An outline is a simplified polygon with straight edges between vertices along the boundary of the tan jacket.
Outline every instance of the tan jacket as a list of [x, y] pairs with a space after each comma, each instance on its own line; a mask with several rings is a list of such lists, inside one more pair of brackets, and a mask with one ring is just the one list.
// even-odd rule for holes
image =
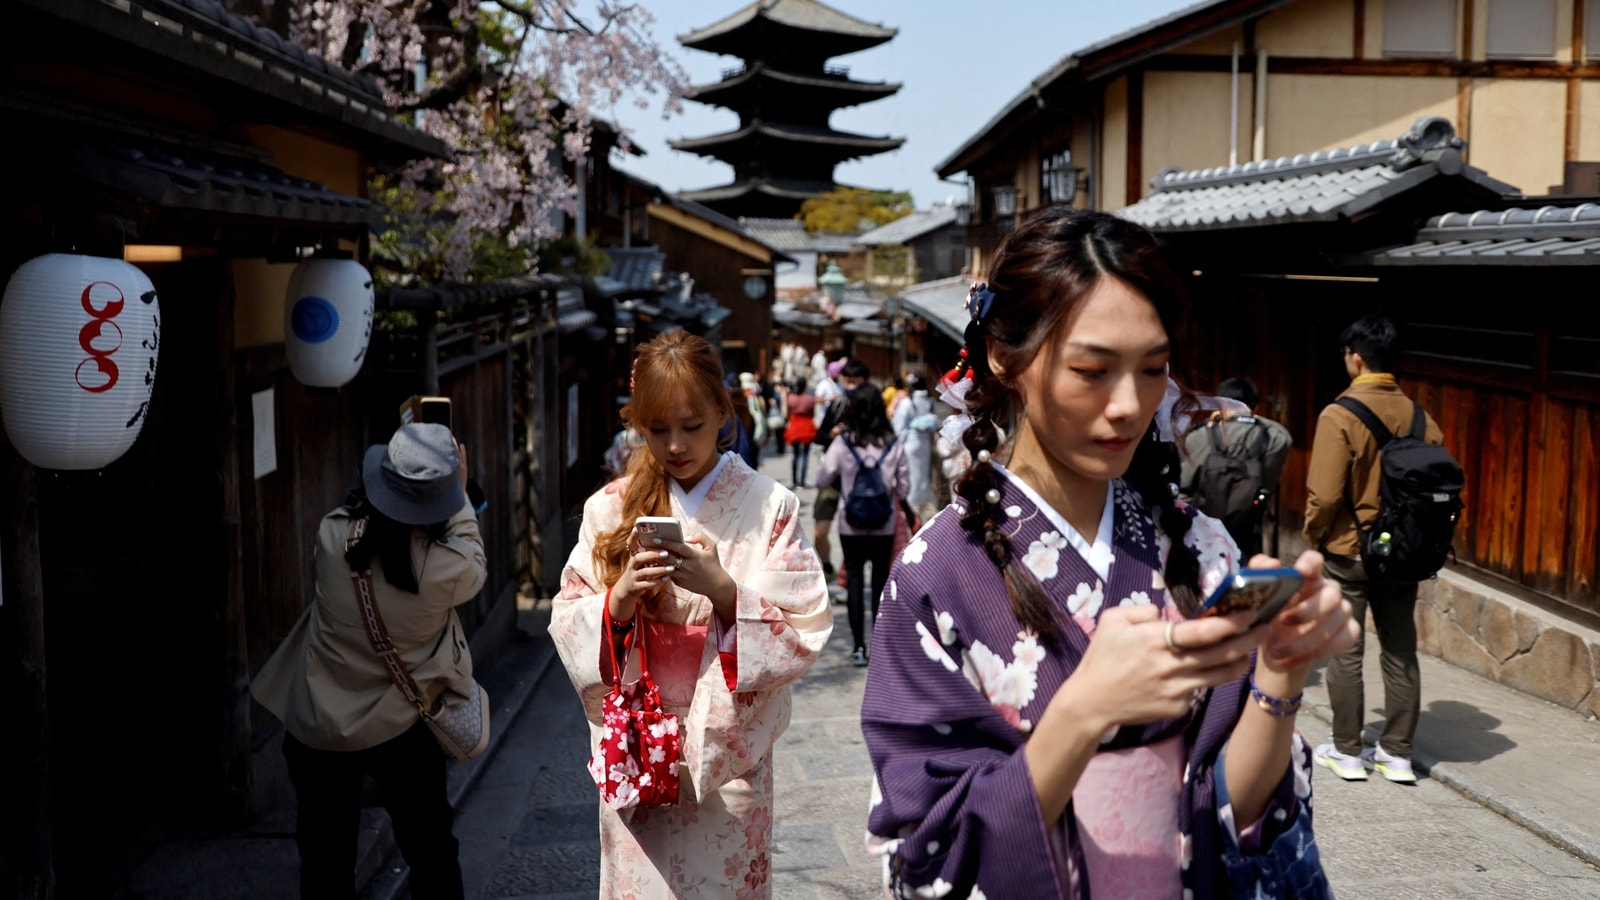
[[[315, 549], [316, 597], [251, 683], [251, 692], [298, 740], [316, 749], [352, 752], [371, 747], [402, 734], [418, 721], [418, 713], [394, 683], [373, 649], [356, 600], [354, 584], [344, 556], [351, 518], [343, 506], [322, 518]], [[389, 586], [375, 560], [373, 585], [380, 616], [408, 671], [431, 702], [446, 690], [469, 697], [473, 662], [454, 607], [475, 597], [486, 581], [486, 559], [477, 521], [469, 504], [448, 521], [445, 538], [431, 543], [420, 528], [413, 531], [412, 558], [420, 593], [413, 595]]]
[[[1373, 435], [1352, 412], [1332, 403], [1319, 416], [1309, 463], [1306, 516], [1303, 534], [1308, 543], [1328, 555], [1359, 557], [1358, 527], [1347, 499], [1354, 503], [1360, 523], [1369, 524], [1376, 516], [1379, 503], [1379, 450]], [[1352, 384], [1340, 397], [1351, 397], [1364, 403], [1396, 435], [1409, 433], [1415, 405], [1395, 384], [1370, 383]], [[1430, 415], [1426, 418], [1425, 440], [1434, 444], [1443, 444], [1442, 430]]]

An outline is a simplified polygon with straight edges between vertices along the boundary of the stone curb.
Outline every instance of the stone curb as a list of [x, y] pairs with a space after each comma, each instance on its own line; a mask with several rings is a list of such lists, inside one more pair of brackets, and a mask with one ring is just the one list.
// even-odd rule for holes
[[[1415, 770], [1532, 832], [1554, 845], [1593, 865], [1600, 867], [1600, 847], [1586, 840], [1573, 837], [1562, 823], [1538, 810], [1526, 809], [1514, 799], [1503, 796], [1492, 787], [1474, 776], [1468, 768], [1447, 762], [1442, 762], [1425, 751], [1414, 749], [1412, 760]], [[1319, 719], [1331, 727], [1333, 718], [1331, 707], [1322, 703], [1310, 703], [1307, 708]], [[1376, 745], [1380, 730], [1368, 725], [1363, 730], [1363, 738]]]

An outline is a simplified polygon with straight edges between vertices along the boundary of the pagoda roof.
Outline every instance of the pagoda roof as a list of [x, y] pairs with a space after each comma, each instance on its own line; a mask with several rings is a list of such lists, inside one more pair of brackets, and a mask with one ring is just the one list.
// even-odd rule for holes
[[814, 0], [757, 0], [713, 24], [677, 38], [686, 47], [742, 57], [760, 43], [764, 31], [791, 32], [783, 37], [784, 42], [822, 38], [830, 56], [859, 51], [887, 42], [897, 34], [897, 30], [861, 20]]
[[763, 84], [776, 89], [791, 92], [830, 110], [872, 101], [892, 95], [901, 89], [901, 83], [859, 81], [840, 76], [797, 73], [772, 68], [765, 62], [757, 62], [718, 82], [691, 87], [688, 98], [707, 104], [736, 108], [762, 90]]
[[748, 179], [739, 182], [707, 188], [680, 192], [678, 196], [684, 199], [704, 204], [712, 204], [757, 195], [799, 201], [818, 196], [833, 189], [837, 185], [828, 181], [793, 180], [785, 179]]
[[768, 140], [816, 150], [832, 149], [842, 159], [875, 154], [896, 149], [904, 143], [904, 138], [870, 136], [835, 130], [830, 128], [770, 123], [758, 121], [737, 130], [698, 138], [686, 138], [668, 143], [673, 149], [720, 157], [724, 151], [732, 150], [739, 145], [761, 140]]

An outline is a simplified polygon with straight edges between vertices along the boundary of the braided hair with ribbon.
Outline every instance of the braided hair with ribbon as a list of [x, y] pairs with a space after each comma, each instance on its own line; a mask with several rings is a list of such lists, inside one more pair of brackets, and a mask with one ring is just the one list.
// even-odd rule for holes
[[[1045, 642], [1055, 645], [1060, 638], [1061, 616], [1023, 565], [1013, 564], [1014, 552], [1000, 526], [999, 489], [994, 463], [1001, 449], [1002, 436], [1025, 411], [1017, 380], [1101, 279], [1115, 278], [1151, 302], [1175, 348], [1186, 326], [1187, 300], [1179, 280], [1161, 258], [1153, 237], [1142, 227], [1108, 214], [1054, 206], [1034, 214], [1008, 233], [996, 250], [986, 282], [972, 286], [967, 303], [969, 317], [959, 364], [945, 376], [940, 395], [959, 412], [946, 427], [958, 432], [973, 461], [953, 487], [966, 506], [960, 526], [980, 540], [987, 554], [1004, 575], [1015, 616]], [[1171, 422], [1189, 416], [1195, 398], [1171, 381], [1172, 391], [1151, 423], [1122, 478], [1139, 493], [1172, 545], [1163, 575], [1170, 598], [1186, 615], [1198, 605], [1200, 572], [1197, 556], [1183, 542], [1192, 521], [1175, 503], [1179, 461], [1170, 437]]]

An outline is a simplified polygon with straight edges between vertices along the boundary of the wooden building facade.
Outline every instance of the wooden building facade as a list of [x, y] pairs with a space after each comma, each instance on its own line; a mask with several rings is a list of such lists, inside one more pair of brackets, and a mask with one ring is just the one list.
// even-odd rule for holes
[[313, 57], [208, 0], [22, 0], [9, 6], [0, 97], [16, 135], [12, 157], [23, 173], [0, 204], [0, 266], [8, 275], [28, 259], [53, 251], [163, 261], [138, 263], [156, 287], [163, 311], [159, 361], [147, 420], [133, 449], [97, 472], [35, 469], [0, 436], [0, 689], [12, 702], [11, 765], [1, 787], [0, 891], [20, 898], [114, 896], [151, 851], [176, 834], [196, 838], [234, 833], [260, 818], [266, 783], [281, 783], [280, 727], [248, 697], [248, 682], [312, 598], [310, 554], [316, 522], [354, 485], [362, 450], [392, 434], [401, 398], [419, 390], [451, 395], [472, 472], [492, 499], [482, 525], [490, 560], [489, 585], [463, 612], [479, 663], [487, 668], [510, 633], [519, 582], [553, 585], [560, 562], [560, 497], [565, 475], [551, 463], [560, 413], [553, 403], [562, 347], [555, 288], [543, 279], [468, 289], [417, 290], [386, 295], [379, 304], [411, 324], [375, 336], [363, 372], [341, 389], [307, 389], [289, 371], [284, 343], [286, 287], [296, 264], [312, 251], [363, 260], [383, 211], [365, 196], [370, 169], [450, 153], [447, 146], [391, 117], [375, 84]]

